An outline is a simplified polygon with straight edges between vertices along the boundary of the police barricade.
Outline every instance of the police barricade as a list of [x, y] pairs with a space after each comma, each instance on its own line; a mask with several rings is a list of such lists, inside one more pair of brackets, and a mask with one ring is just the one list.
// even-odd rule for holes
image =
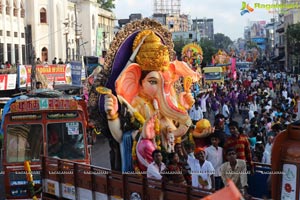
[[77, 164], [74, 164], [74, 168], [75, 186], [77, 191], [76, 195], [78, 198], [76, 199], [93, 199], [93, 193], [91, 189], [92, 187], [92, 166], [87, 165], [83, 165], [79, 164], [75, 163]]
[[[107, 200], [139, 199], [144, 200], [169, 200], [173, 199], [188, 200], [198, 200], [212, 193], [209, 190], [201, 189], [189, 186], [170, 183], [163, 183], [163, 181], [149, 178], [146, 178], [146, 174], [124, 173], [95, 166], [78, 163], [70, 161], [53, 158], [43, 157], [42, 160], [43, 199], [84, 199]], [[268, 165], [262, 167], [261, 169], [257, 163], [256, 168], [256, 173], [248, 179], [249, 183], [249, 192], [255, 199], [259, 199], [265, 193], [258, 194], [261, 188], [266, 192], [266, 187], [262, 186], [258, 186], [256, 185], [266, 183], [266, 177], [263, 177], [256, 175]]]
[[147, 178], [146, 185], [147, 185], [146, 190], [146, 199], [149, 200], [163, 200], [163, 191], [162, 182], [163, 181], [154, 179], [150, 178]]
[[188, 200], [189, 198], [189, 187], [186, 186], [186, 185], [170, 183], [165, 183], [164, 186], [164, 200], [175, 200], [173, 199]]
[[75, 185], [75, 177], [74, 172], [75, 174], [74, 165], [76, 163], [69, 161], [63, 160], [59, 160], [58, 163], [58, 169], [59, 171], [57, 172], [60, 178], [60, 183], [61, 197], [67, 199], [75, 200], [76, 198], [77, 193]]
[[123, 200], [125, 195], [124, 196], [125, 191], [124, 189], [126, 184], [124, 180], [124, 174], [123, 176], [122, 172], [116, 171], [110, 171], [112, 172], [108, 174], [108, 194], [112, 200]]
[[270, 189], [271, 189], [271, 185], [270, 179], [269, 179], [272, 173], [271, 168], [272, 167], [268, 164], [259, 163], [255, 162], [254, 165], [254, 174], [249, 174], [247, 175], [248, 181], [248, 192], [252, 197], [257, 198], [271, 198]]
[[93, 186], [92, 191], [93, 189], [94, 193], [95, 199], [104, 200], [108, 200], [108, 193], [109, 195], [108, 188], [108, 175], [110, 172], [110, 170], [96, 167], [93, 167], [92, 170], [93, 176], [92, 174]]
[[130, 173], [126, 173], [124, 174], [126, 185], [126, 190], [125, 199], [132, 199], [139, 200], [144, 199], [144, 198], [146, 195], [146, 179], [145, 174], [141, 173], [137, 174]]
[[58, 199], [56, 198], [60, 197], [60, 185], [59, 187], [60, 182], [60, 178], [58, 173], [57, 173], [59, 170], [58, 164], [58, 160], [53, 158], [43, 157], [42, 158], [42, 169], [41, 176], [42, 174], [43, 193], [43, 199]]
[[212, 193], [209, 190], [201, 189], [194, 187], [190, 187], [189, 196], [190, 196], [189, 200], [198, 200]]

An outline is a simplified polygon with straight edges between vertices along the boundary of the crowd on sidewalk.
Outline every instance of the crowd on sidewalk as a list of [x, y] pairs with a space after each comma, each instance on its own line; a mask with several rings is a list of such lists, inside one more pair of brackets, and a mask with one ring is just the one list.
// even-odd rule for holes
[[195, 128], [200, 119], [208, 119], [214, 126], [214, 132], [207, 138], [199, 140], [207, 140], [199, 146], [196, 137], [193, 142], [184, 141], [175, 144], [175, 151], [163, 157], [162, 152], [158, 151], [153, 151], [153, 158], [154, 162], [148, 168], [147, 177], [159, 179], [169, 182], [184, 184], [189, 184], [196, 187], [213, 191], [220, 189], [226, 184], [227, 177], [232, 179], [236, 185], [245, 196], [247, 196], [247, 174], [255, 172], [253, 162], [271, 164], [271, 158], [272, 144], [274, 139], [279, 132], [285, 129], [290, 124], [299, 119], [298, 112], [298, 104], [300, 92], [298, 78], [296, 75], [290, 75], [284, 72], [270, 72], [264, 71], [260, 74], [254, 70], [247, 72], [238, 72], [237, 80], [226, 81], [224, 84], [213, 83], [206, 88], [212, 88], [212, 91], [204, 90], [204, 92], [194, 91], [195, 103], [189, 112]]

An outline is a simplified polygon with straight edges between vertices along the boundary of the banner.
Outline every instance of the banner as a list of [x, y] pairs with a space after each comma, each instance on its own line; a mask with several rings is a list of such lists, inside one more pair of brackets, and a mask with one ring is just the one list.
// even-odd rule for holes
[[[72, 82], [71, 69], [71, 65], [67, 65], [63, 64], [64, 65], [37, 65], [36, 68], [36, 72], [38, 72], [44, 77], [39, 77], [45, 79], [48, 81], [48, 84], [53, 84], [54, 81], [56, 85], [63, 84], [71, 84]], [[23, 88], [31, 85], [31, 74], [32, 66], [30, 65], [20, 65], [18, 70], [19, 76], [19, 82], [20, 88]], [[38, 80], [39, 79], [36, 75], [37, 81], [41, 81], [42, 80]]]
[[0, 90], [12, 90], [16, 88], [16, 86], [17, 74], [0, 74]]
[[78, 61], [72, 61], [70, 62], [71, 68], [71, 73], [72, 81], [72, 85], [79, 86], [81, 86], [82, 72], [82, 62]]

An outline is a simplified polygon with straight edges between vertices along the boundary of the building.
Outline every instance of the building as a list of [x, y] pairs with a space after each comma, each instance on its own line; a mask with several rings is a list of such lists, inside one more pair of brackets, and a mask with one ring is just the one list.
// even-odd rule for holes
[[25, 24], [25, 6], [26, 0], [0, 0], [0, 19], [1, 17], [0, 24], [0, 63], [8, 61], [9, 63], [14, 64], [18, 62], [23, 63], [25, 62], [25, 28], [24, 30]]
[[[297, 44], [291, 44], [289, 40], [286, 35], [282, 36], [284, 37], [284, 54], [285, 56], [283, 60], [284, 62], [284, 66], [285, 70], [291, 72], [296, 73], [300, 73], [300, 56], [299, 49], [294, 47], [297, 45]], [[300, 23], [300, 12], [299, 8], [289, 8], [283, 9], [283, 10], [281, 15], [283, 20], [283, 32], [287, 33], [288, 26]], [[285, 0], [281, 0], [282, 5], [283, 4], [300, 4], [300, 0], [291, 1]], [[300, 46], [299, 41], [298, 43]]]
[[97, 56], [101, 56], [108, 46], [113, 37], [114, 24], [115, 18], [114, 14], [100, 8], [96, 0], [76, 0], [5, 0], [1, 0], [0, 7], [0, 16], [2, 19], [0, 22], [0, 62], [8, 61], [11, 63], [19, 62], [25, 64], [31, 64], [33, 55], [45, 62], [51, 63], [51, 61], [54, 57], [61, 58], [65, 61], [74, 60], [78, 60], [81, 55]]
[[209, 40], [213, 40], [214, 38], [214, 26], [213, 19], [211, 18], [205, 18], [199, 19], [195, 18], [197, 19], [192, 19], [192, 24], [191, 28], [193, 32], [194, 31], [200, 33], [201, 38], [208, 38]]

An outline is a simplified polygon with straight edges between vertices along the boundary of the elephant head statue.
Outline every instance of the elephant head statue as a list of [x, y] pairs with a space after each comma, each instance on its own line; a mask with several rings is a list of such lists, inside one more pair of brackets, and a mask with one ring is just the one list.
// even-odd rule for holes
[[[170, 47], [164, 44], [165, 40], [163, 39], [167, 33], [162, 34], [158, 34], [159, 28], [150, 27], [157, 23], [147, 20], [143, 20], [142, 25], [150, 28], [134, 31], [125, 42], [118, 44], [122, 47], [131, 47], [132, 49], [126, 48], [126, 51], [118, 52], [114, 56], [120, 58], [114, 60], [113, 67], [106, 86], [111, 89], [103, 92], [99, 99], [99, 109], [107, 115], [102, 119], [107, 119], [108, 130], [111, 134], [113, 139], [120, 144], [120, 150], [123, 171], [132, 170], [132, 160], [137, 159], [140, 169], [145, 170], [150, 162], [152, 162], [152, 153], [155, 149], [162, 148], [167, 149], [167, 138], [170, 133], [176, 138], [183, 136], [187, 131], [191, 124], [191, 120], [187, 111], [194, 104], [194, 99], [189, 89], [193, 81], [197, 81], [200, 77], [198, 73], [193, 71], [186, 63], [170, 59]], [[124, 120], [122, 113], [124, 107], [140, 122], [141, 126], [132, 130], [123, 127], [132, 121]], [[184, 84], [184, 90], [179, 92], [176, 86], [178, 84]], [[127, 61], [120, 71], [119, 66], [125, 63], [123, 54], [126, 54]], [[118, 36], [122, 37], [122, 31]], [[130, 28], [135, 27], [135, 25], [131, 25]], [[132, 53], [128, 57], [128, 52]]]

